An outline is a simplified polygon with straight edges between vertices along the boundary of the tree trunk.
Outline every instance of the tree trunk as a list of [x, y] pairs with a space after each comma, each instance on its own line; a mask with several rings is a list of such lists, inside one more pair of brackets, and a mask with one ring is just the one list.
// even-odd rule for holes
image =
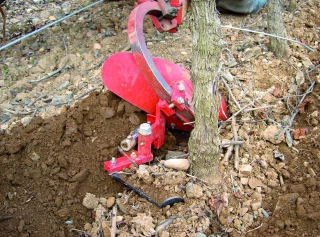
[[193, 103], [195, 115], [195, 127], [191, 134], [189, 141], [189, 150], [192, 161], [191, 170], [192, 174], [211, 183], [219, 181], [220, 177], [218, 166], [219, 164], [219, 146], [220, 142], [218, 130], [218, 113], [219, 97], [217, 92], [220, 67], [220, 58], [222, 47], [222, 40], [220, 20], [216, 11], [216, 3], [212, 0], [193, 0], [191, 4], [192, 14], [191, 12], [192, 22], [191, 28], [193, 36], [192, 57], [192, 64], [191, 75], [193, 86]]
[[[281, 4], [279, 0], [268, 0], [267, 4], [268, 18], [268, 29], [270, 34], [274, 34], [279, 36], [286, 37], [286, 30], [283, 23], [281, 9]], [[287, 57], [288, 52], [288, 48], [287, 41], [278, 38], [270, 37], [270, 42], [269, 49], [278, 57], [282, 58]]]

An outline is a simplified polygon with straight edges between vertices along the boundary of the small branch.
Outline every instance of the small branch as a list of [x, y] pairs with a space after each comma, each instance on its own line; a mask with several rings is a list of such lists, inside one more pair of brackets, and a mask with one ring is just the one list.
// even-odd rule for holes
[[233, 117], [237, 116], [239, 114], [245, 110], [247, 108], [252, 105], [257, 101], [261, 99], [267, 94], [271, 92], [274, 88], [272, 88], [274, 87], [270, 88], [265, 92], [257, 98], [253, 100], [249, 103], [243, 107], [238, 111], [235, 113], [230, 117], [229, 118], [228, 120], [224, 121], [225, 122], [231, 121]]
[[28, 106], [32, 106], [33, 105], [38, 101], [43, 98], [47, 96], [47, 94], [43, 94], [45, 95], [42, 95], [38, 97], [32, 102], [29, 103]]
[[307, 95], [313, 91], [313, 88], [315, 84], [315, 81], [313, 81], [313, 83], [311, 85], [303, 95], [302, 97], [295, 108], [295, 112], [294, 113], [290, 119], [289, 124], [285, 127], [284, 128], [284, 129], [275, 136], [275, 139], [279, 138], [280, 136], [286, 132], [286, 130], [288, 130], [292, 125], [296, 116], [299, 112], [299, 109], [298, 109], [301, 104], [304, 100]]
[[66, 55], [66, 60], [63, 66], [54, 71], [49, 73], [45, 76], [39, 79], [35, 80], [29, 80], [29, 83], [35, 83], [43, 81], [53, 76], [63, 70], [63, 69], [66, 65], [69, 59], [68, 51], [67, 48], [66, 43], [63, 37], [62, 39], [64, 44]]
[[116, 223], [117, 209], [117, 205], [114, 205], [113, 210], [112, 208], [111, 219], [111, 226], [110, 233], [111, 237], [115, 237], [116, 236], [116, 232], [117, 228]]
[[245, 109], [244, 112], [249, 112], [262, 109], [272, 108], [275, 106], [271, 105], [267, 105], [269, 106], [264, 106], [260, 107], [252, 108]]
[[232, 26], [222, 25], [221, 24], [222, 28], [226, 28], [238, 30], [253, 33], [260, 34], [268, 36], [285, 40], [302, 45], [303, 46], [309, 50], [313, 52], [314, 52], [314, 49], [313, 49], [309, 46], [303, 43], [296, 40], [283, 37], [272, 34], [267, 33], [253, 30], [242, 28], [234, 27]]
[[101, 89], [99, 88], [95, 88], [91, 89], [83, 94], [78, 96], [76, 99], [77, 100], [81, 99], [82, 98], [92, 92], [93, 91]]
[[[239, 170], [239, 145], [235, 145], [235, 156], [234, 165], [236, 170]], [[236, 117], [233, 117], [232, 120], [232, 131], [234, 136], [234, 140], [236, 141], [238, 140], [238, 136], [236, 128]]]
[[0, 216], [0, 221], [2, 221], [13, 218], [13, 216]]
[[234, 146], [232, 145], [230, 146], [229, 146], [226, 153], [225, 152], [223, 163], [226, 164], [228, 163], [230, 158], [232, 154], [232, 152], [234, 148]]
[[246, 232], [247, 233], [251, 232], [260, 228], [264, 225], [262, 223], [261, 225], [257, 227]]
[[197, 177], [189, 174], [186, 174], [186, 176], [197, 179], [198, 180], [208, 185], [210, 184], [208, 182]]
[[245, 143], [245, 141], [239, 140], [235, 141], [226, 141], [221, 143], [221, 147], [227, 147], [231, 145], [241, 145]]
[[239, 109], [241, 109], [241, 107], [239, 103], [236, 99], [232, 92], [232, 91], [225, 79], [225, 77], [223, 74], [222, 77], [221, 76], [223, 82], [227, 89], [231, 97]]
[[15, 111], [7, 109], [5, 109], [3, 110], [9, 113], [11, 113], [15, 115], [27, 115], [33, 112], [29, 111], [31, 112], [23, 112]]

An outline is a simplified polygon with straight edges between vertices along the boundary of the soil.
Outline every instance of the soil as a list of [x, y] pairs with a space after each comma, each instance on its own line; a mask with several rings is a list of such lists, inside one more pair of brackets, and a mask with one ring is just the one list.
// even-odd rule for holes
[[[313, 0], [308, 2], [298, 1], [296, 8], [290, 9], [288, 1], [284, 1], [283, 17], [289, 38], [294, 38], [312, 47], [315, 51], [311, 52], [301, 45], [290, 42], [288, 59], [277, 59], [268, 49], [269, 40], [267, 36], [223, 28], [225, 46], [222, 57], [224, 81], [220, 86], [220, 91], [226, 100], [230, 116], [244, 106], [248, 108], [237, 115], [236, 128], [239, 139], [246, 141], [239, 149], [239, 170], [235, 169], [235, 153], [226, 158], [228, 147], [222, 148], [220, 170], [225, 182], [221, 188], [209, 185], [184, 171], [177, 171], [163, 166], [159, 161], [164, 158], [168, 150], [186, 153], [189, 133], [167, 129], [165, 145], [158, 150], [153, 150], [154, 161], [138, 168], [130, 167], [121, 177], [145, 192], [158, 203], [169, 197], [178, 196], [185, 200], [170, 207], [159, 208], [113, 179], [104, 169], [103, 162], [120, 156], [117, 146], [129, 133], [146, 120], [146, 113], [111, 93], [101, 83], [101, 65], [109, 55], [129, 49], [127, 41], [127, 19], [134, 6], [134, 1], [106, 2], [84, 11], [13, 46], [1, 51], [0, 88], [0, 204], [0, 236], [110, 236], [112, 217], [117, 216], [116, 224], [118, 236], [320, 236], [320, 180], [319, 99], [320, 90], [319, 49], [320, 21], [317, 14], [320, 10], [320, 1]], [[7, 15], [7, 41], [13, 40], [88, 4], [89, 1], [34, 1], [8, 1], [4, 8]], [[144, 26], [146, 41], [151, 54], [190, 69], [192, 37], [189, 27], [189, 15], [176, 34], [158, 33], [147, 18]], [[267, 31], [266, 10], [256, 15], [240, 15], [221, 12], [221, 24], [248, 28], [259, 31]], [[220, 132], [222, 141], [235, 139], [231, 122], [221, 123]], [[289, 125], [289, 129], [278, 140], [274, 136]], [[302, 95], [310, 88], [310, 93], [301, 101]], [[295, 109], [300, 110], [294, 118]], [[294, 124], [287, 124], [291, 118]]]

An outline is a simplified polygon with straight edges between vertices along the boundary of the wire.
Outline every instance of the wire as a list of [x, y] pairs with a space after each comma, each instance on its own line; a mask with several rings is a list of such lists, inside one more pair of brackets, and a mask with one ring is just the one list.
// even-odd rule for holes
[[6, 48], [11, 46], [35, 34], [39, 33], [39, 32], [60, 22], [87, 9], [98, 4], [103, 2], [105, 0], [100, 0], [96, 2], [95, 2], [84, 7], [78, 10], [77, 10], [70, 14], [57, 20], [46, 25], [41, 28], [38, 29], [13, 41], [8, 43], [1, 47], [0, 46], [0, 51], [5, 49]]

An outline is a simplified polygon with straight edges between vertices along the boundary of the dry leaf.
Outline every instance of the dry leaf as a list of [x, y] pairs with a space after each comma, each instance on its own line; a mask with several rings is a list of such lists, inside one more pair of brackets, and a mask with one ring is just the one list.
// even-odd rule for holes
[[306, 128], [300, 128], [296, 129], [293, 133], [293, 135], [294, 139], [299, 140], [297, 139], [302, 139], [306, 138], [307, 130]]
[[283, 94], [281, 87], [275, 87], [272, 93], [272, 95], [278, 98], [281, 98]]
[[257, 114], [261, 119], [265, 119], [264, 113], [263, 110], [259, 110]]
[[239, 189], [238, 191], [234, 193], [234, 196], [239, 199], [242, 199], [243, 197], [243, 195], [240, 191]]
[[307, 98], [300, 104], [299, 108], [298, 108], [300, 113], [304, 113], [307, 106], [311, 104], [313, 102], [309, 99]]
[[211, 196], [211, 199], [209, 201], [209, 205], [212, 211], [215, 211], [217, 214], [219, 216], [223, 206], [222, 204], [223, 202], [220, 196]]

